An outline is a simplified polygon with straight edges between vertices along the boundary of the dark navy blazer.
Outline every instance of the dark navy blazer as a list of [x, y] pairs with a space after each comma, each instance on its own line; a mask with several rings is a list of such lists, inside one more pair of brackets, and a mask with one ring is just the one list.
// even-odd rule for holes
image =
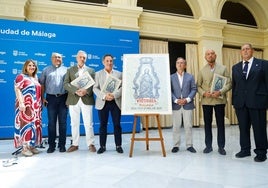
[[254, 58], [252, 64], [252, 65], [249, 71], [247, 80], [243, 75], [242, 70], [243, 65], [242, 61], [236, 64], [232, 67], [232, 103], [235, 109], [236, 108], [242, 108], [244, 105], [249, 108], [258, 109], [267, 109], [268, 107], [268, 61], [260, 59]]

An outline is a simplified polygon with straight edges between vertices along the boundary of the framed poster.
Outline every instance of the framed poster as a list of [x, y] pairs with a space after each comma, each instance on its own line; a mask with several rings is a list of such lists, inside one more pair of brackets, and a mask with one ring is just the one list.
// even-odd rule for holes
[[95, 82], [94, 80], [86, 70], [82, 75], [78, 77], [70, 83], [79, 89], [81, 88], [86, 89], [87, 89], [96, 83]]
[[114, 91], [115, 91], [119, 88], [121, 84], [121, 80], [120, 80], [117, 78], [109, 74], [106, 79], [105, 83], [101, 91], [104, 93], [114, 93]]
[[141, 114], [172, 114], [171, 97], [170, 75], [169, 60], [169, 54], [123, 54], [123, 62], [122, 97], [122, 106], [121, 110], [122, 114], [128, 115]]
[[[224, 87], [225, 87], [227, 81], [227, 77], [225, 77], [221, 75], [214, 73], [211, 87], [211, 92], [215, 91], [219, 91]], [[223, 96], [219, 96], [219, 98], [223, 98]]]

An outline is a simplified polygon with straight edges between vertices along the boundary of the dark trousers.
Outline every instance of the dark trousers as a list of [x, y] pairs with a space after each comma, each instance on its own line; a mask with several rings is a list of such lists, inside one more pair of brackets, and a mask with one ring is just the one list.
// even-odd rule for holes
[[239, 124], [240, 136], [240, 142], [241, 150], [246, 152], [250, 152], [251, 146], [250, 135], [250, 131], [251, 125], [252, 125], [254, 137], [256, 148], [254, 151], [257, 155], [266, 155], [268, 146], [267, 140], [266, 119], [266, 109], [253, 109], [245, 107], [243, 108], [235, 109]]
[[67, 94], [62, 95], [57, 97], [55, 95], [51, 95], [47, 94], [46, 98], [48, 102], [47, 106], [48, 118], [48, 141], [49, 147], [54, 148], [55, 148], [56, 142], [55, 144], [56, 134], [56, 129], [57, 121], [58, 119], [59, 133], [59, 144], [58, 142], [59, 147], [61, 147], [65, 146], [66, 142], [66, 132], [67, 122], [66, 124], [67, 118], [67, 107], [65, 101], [66, 103]]
[[114, 137], [116, 146], [121, 146], [122, 142], [122, 137], [121, 133], [122, 133], [120, 121], [121, 119], [121, 111], [120, 109], [116, 104], [114, 100], [112, 101], [106, 101], [105, 105], [102, 110], [98, 110], [99, 122], [100, 120], [99, 136], [100, 146], [102, 147], [106, 147], [107, 133], [107, 127], [109, 115], [109, 113], [111, 113], [114, 129]]
[[225, 127], [224, 123], [225, 113], [225, 104], [220, 104], [218, 105], [202, 105], [203, 109], [204, 120], [205, 126], [205, 141], [206, 147], [212, 148], [212, 138], [213, 140], [212, 131], [212, 124], [213, 112], [213, 108], [214, 108], [216, 120], [217, 130], [217, 143], [219, 148], [224, 148], [225, 146]]

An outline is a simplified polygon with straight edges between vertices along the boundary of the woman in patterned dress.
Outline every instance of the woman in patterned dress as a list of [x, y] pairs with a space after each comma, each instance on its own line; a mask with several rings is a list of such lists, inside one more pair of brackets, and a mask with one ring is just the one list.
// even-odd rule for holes
[[15, 123], [14, 144], [16, 148], [22, 147], [22, 154], [25, 156], [32, 156], [33, 154], [37, 154], [40, 152], [34, 147], [41, 144], [42, 138], [41, 109], [42, 111], [41, 94], [41, 86], [38, 81], [37, 76], [37, 67], [36, 63], [32, 60], [27, 60], [24, 64], [21, 74], [17, 75], [17, 76], [14, 82], [15, 92], [16, 96], [15, 111]]

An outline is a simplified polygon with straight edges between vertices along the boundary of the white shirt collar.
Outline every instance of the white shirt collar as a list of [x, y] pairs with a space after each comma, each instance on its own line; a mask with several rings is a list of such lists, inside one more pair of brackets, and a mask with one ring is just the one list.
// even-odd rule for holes
[[[254, 57], [252, 57], [246, 62], [249, 62], [249, 65], [251, 65], [253, 61]], [[243, 61], [243, 65], [244, 65], [246, 61], [244, 59]]]
[[104, 69], [104, 70], [106, 73], [107, 74], [112, 74], [113, 72], [113, 68], [110, 73], [108, 72]]

